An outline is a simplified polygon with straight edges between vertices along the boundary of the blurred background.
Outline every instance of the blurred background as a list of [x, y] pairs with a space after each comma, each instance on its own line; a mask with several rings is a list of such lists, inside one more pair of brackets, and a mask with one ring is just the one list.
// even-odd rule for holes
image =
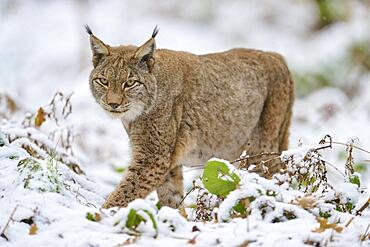
[[[182, 50], [200, 54], [225, 50], [236, 47], [252, 48], [279, 52], [285, 57], [296, 82], [296, 96], [290, 146], [295, 148], [300, 141], [306, 144], [317, 143], [326, 134], [330, 134], [334, 140], [345, 142], [354, 136], [358, 137], [357, 145], [370, 149], [370, 0], [247, 0], [216, 1], [212, 0], [162, 1], [138, 0], [132, 1], [110, 0], [105, 1], [77, 0], [54, 1], [48, 0], [0, 0], [0, 111], [3, 117], [10, 116], [12, 111], [33, 112], [50, 101], [56, 91], [66, 94], [72, 93], [73, 112], [66, 124], [72, 126], [76, 135], [75, 151], [86, 165], [95, 165], [112, 171], [112, 177], [119, 179], [117, 175], [129, 160], [129, 146], [127, 137], [119, 121], [110, 119], [94, 101], [88, 86], [88, 77], [92, 66], [88, 35], [82, 26], [88, 23], [96, 35], [110, 45], [130, 44], [140, 45], [149, 38], [155, 25], [161, 28], [156, 39], [158, 48]], [[363, 153], [355, 153], [356, 170], [367, 173], [369, 156]], [[327, 153], [328, 159], [337, 164], [345, 166], [345, 148], [339, 148], [334, 152]], [[90, 169], [90, 173], [103, 180], [113, 181], [97, 169]]]

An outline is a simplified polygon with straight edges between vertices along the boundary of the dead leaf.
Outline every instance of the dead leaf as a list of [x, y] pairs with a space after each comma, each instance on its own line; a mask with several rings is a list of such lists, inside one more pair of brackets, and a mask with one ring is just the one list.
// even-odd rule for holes
[[241, 247], [248, 247], [250, 243], [252, 243], [256, 241], [246, 240], [240, 245], [238, 246]]
[[36, 224], [35, 223], [31, 224], [31, 225], [29, 229], [29, 235], [35, 235], [37, 233], [38, 229]]
[[137, 240], [138, 239], [135, 235], [134, 237], [130, 237], [128, 238], [121, 244], [116, 245], [116, 247], [129, 245], [134, 244]]
[[300, 206], [305, 209], [311, 209], [315, 207], [317, 203], [316, 198], [314, 196], [310, 195], [307, 195], [301, 198], [297, 198], [294, 203], [295, 204]]
[[7, 106], [11, 113], [15, 113], [13, 112], [17, 111], [18, 107], [14, 100], [8, 95], [5, 94], [4, 97], [5, 95], [5, 101], [6, 99]]
[[337, 226], [338, 222], [336, 223], [328, 223], [328, 219], [320, 217], [318, 217], [315, 219], [319, 222], [320, 226], [311, 231], [319, 233], [323, 232], [328, 229], [332, 229], [339, 233], [341, 233], [343, 229], [343, 227]]
[[178, 210], [179, 210], [179, 214], [181, 215], [186, 219], [188, 219], [188, 216], [186, 212], [184, 207], [179, 207]]
[[28, 154], [29, 154], [33, 157], [38, 158], [40, 158], [40, 156], [37, 152], [37, 151], [32, 148], [32, 147], [27, 144], [23, 144], [22, 147], [22, 148], [26, 150]]
[[36, 115], [35, 120], [34, 122], [36, 127], [40, 127], [45, 121], [46, 120], [45, 117], [45, 112], [43, 108], [41, 106], [38, 110], [38, 111]]
[[82, 170], [78, 164], [72, 162], [70, 163], [65, 164], [71, 169], [71, 170], [77, 174], [81, 175], [81, 174], [85, 175], [84, 171]]
[[191, 244], [195, 244], [196, 242], [196, 237], [195, 237], [191, 239], [186, 243]]
[[102, 217], [101, 218], [101, 214], [97, 213], [95, 213], [95, 221], [97, 222], [101, 221]]

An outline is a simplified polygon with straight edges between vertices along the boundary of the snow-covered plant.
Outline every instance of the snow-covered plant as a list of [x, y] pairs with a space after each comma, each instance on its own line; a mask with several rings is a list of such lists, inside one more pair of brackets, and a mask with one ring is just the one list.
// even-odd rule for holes
[[35, 159], [31, 157], [29, 157], [19, 161], [18, 165], [18, 169], [24, 178], [24, 187], [28, 189], [33, 189], [37, 190], [41, 192], [55, 192], [59, 193], [61, 190], [62, 182], [58, 173], [58, 165], [55, 160], [51, 159], [46, 162]]
[[[273, 223], [286, 221], [310, 215], [316, 217], [330, 218], [338, 212], [344, 212], [355, 213], [354, 209], [359, 206], [359, 199], [361, 195], [360, 184], [360, 174], [350, 173], [347, 178], [344, 174], [343, 181], [334, 187], [327, 179], [327, 162], [321, 157], [320, 150], [329, 148], [331, 144], [324, 146], [325, 137], [318, 147], [304, 146], [284, 152], [279, 156], [287, 167], [280, 174], [276, 174], [273, 179], [267, 179], [243, 169], [238, 169], [231, 165], [228, 161], [212, 159], [205, 166], [201, 181], [205, 189], [212, 195], [204, 197], [204, 192], [197, 194], [202, 196], [203, 200], [200, 204], [197, 199], [197, 208], [202, 208], [195, 211], [198, 220], [209, 221], [215, 218], [221, 222], [227, 222], [236, 217], [243, 218], [253, 216]], [[217, 196], [218, 202], [211, 207], [211, 196]]]
[[317, 149], [309, 146], [303, 146], [296, 149], [285, 151], [281, 154], [281, 160], [285, 163], [287, 172], [289, 176], [289, 183], [293, 186], [308, 193], [312, 193], [318, 191], [323, 191], [327, 190], [330, 185], [327, 179], [327, 170], [326, 166], [324, 162], [321, 158], [321, 156]]
[[67, 125], [61, 125], [64, 120], [72, 113], [72, 106], [70, 102], [71, 95], [66, 96], [58, 91], [52, 99], [50, 103], [40, 108], [34, 113], [27, 113], [25, 118], [21, 121], [15, 121], [5, 120], [1, 127], [2, 136], [0, 138], [8, 143], [13, 143], [23, 148], [32, 157], [38, 159], [49, 159], [51, 156], [53, 160], [62, 162], [75, 172], [79, 174], [83, 173], [78, 160], [73, 154], [72, 146], [74, 138], [73, 128]]
[[[55, 227], [54, 222], [67, 222], [64, 217], [68, 216], [73, 222], [78, 221], [89, 230], [103, 229], [119, 239], [123, 246], [139, 239], [168, 238], [183, 240], [190, 244], [202, 244], [204, 237], [210, 227], [217, 229], [223, 225], [227, 231], [234, 225], [245, 225], [248, 231], [256, 232], [257, 226], [279, 223], [288, 225], [306, 221], [309, 225], [308, 232], [309, 236], [301, 242], [309, 244], [321, 244], [323, 236], [328, 236], [329, 232], [350, 235], [347, 227], [353, 221], [357, 223], [360, 216], [370, 203], [368, 191], [362, 184], [360, 174], [353, 172], [354, 160], [352, 150], [356, 148], [353, 141], [343, 145], [347, 148], [345, 172], [336, 171], [344, 178], [334, 185], [327, 178], [327, 167], [332, 165], [324, 159], [321, 150], [330, 148], [332, 140], [327, 138], [318, 146], [304, 146], [286, 151], [281, 154], [273, 153], [258, 154], [253, 156], [243, 155], [238, 161], [245, 161], [243, 165], [235, 165], [237, 161], [231, 162], [214, 158], [206, 163], [201, 178], [194, 181], [191, 193], [191, 204], [181, 203], [181, 208], [156, 207], [155, 200], [135, 200], [125, 208], [98, 209], [104, 200], [103, 195], [98, 195], [99, 186], [89, 180], [87, 176], [78, 174], [70, 165], [78, 162], [68, 144], [68, 133], [72, 134], [59, 125], [48, 125], [54, 121], [48, 106], [42, 108], [30, 118], [28, 124], [5, 120], [0, 124], [0, 162], [5, 165], [0, 174], [0, 197], [6, 205], [10, 224], [1, 225], [0, 231], [3, 235], [0, 242], [13, 236], [11, 231], [7, 232], [8, 225], [13, 224], [25, 228], [29, 235], [40, 235], [49, 227]], [[268, 162], [280, 160], [287, 167], [271, 178], [262, 177], [249, 168], [254, 166], [263, 171], [268, 169]], [[68, 231], [58, 233], [61, 238], [69, 235]], [[360, 237], [364, 239], [368, 237], [367, 229]], [[62, 145], [57, 141], [67, 137], [66, 142]], [[4, 215], [0, 215], [0, 223], [5, 222]]]
[[156, 238], [160, 234], [169, 236], [178, 234], [184, 231], [190, 231], [190, 226], [184, 217], [180, 215], [178, 210], [167, 207], [161, 207], [159, 210], [153, 203], [147, 202], [142, 199], [136, 199], [125, 208], [116, 208], [106, 209], [96, 212], [86, 212], [86, 219], [92, 221], [113, 226], [117, 231], [126, 233], [135, 236], [144, 235]]

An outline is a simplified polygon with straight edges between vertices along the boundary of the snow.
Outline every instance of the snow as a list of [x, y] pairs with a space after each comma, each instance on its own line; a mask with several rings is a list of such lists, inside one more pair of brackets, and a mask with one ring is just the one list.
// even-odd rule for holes
[[341, 201], [342, 202], [350, 202], [354, 204], [358, 203], [359, 195], [357, 188], [357, 185], [350, 183], [342, 183], [336, 186], [336, 193], [338, 194]]
[[[279, 186], [276, 180], [268, 180], [248, 171], [234, 170], [241, 179], [240, 186], [229, 194], [216, 211], [218, 215], [218, 223], [193, 222], [185, 219], [178, 210], [166, 207], [157, 210], [154, 199], [137, 199], [124, 208], [98, 209], [103, 201], [105, 192], [97, 189], [99, 185], [84, 174], [76, 174], [62, 163], [54, 160], [35, 159], [18, 146], [10, 143], [0, 147], [0, 160], [2, 167], [0, 171], [1, 207], [0, 222], [6, 222], [12, 211], [16, 208], [11, 222], [5, 231], [6, 237], [10, 240], [0, 239], [1, 246], [48, 246], [51, 242], [56, 246], [84, 246], [89, 245], [110, 246], [132, 241], [139, 245], [152, 245], [159, 246], [166, 243], [185, 245], [193, 239], [198, 246], [210, 245], [218, 243], [233, 247], [247, 240], [262, 245], [270, 245], [277, 242], [303, 245], [302, 241], [329, 239], [330, 235], [326, 232], [320, 235], [311, 231], [318, 226], [315, 218], [320, 211], [332, 213], [332, 221], [348, 222], [351, 216], [347, 213], [339, 213], [322, 200], [316, 199], [322, 195], [314, 194], [317, 204], [312, 211], [306, 210], [291, 201], [306, 195], [302, 192], [291, 189], [287, 190]], [[361, 195], [356, 185], [344, 182], [336, 190], [340, 197], [355, 204], [370, 195], [367, 191]], [[355, 224], [336, 236], [334, 243], [351, 242], [349, 235], [356, 236], [360, 234], [366, 224], [366, 219], [355, 217]], [[232, 218], [230, 212], [238, 200], [251, 197], [255, 198], [250, 204], [251, 212], [247, 219]], [[134, 230], [128, 229], [126, 222], [132, 208], [146, 220]], [[35, 235], [29, 235], [29, 225], [25, 222], [32, 220], [38, 229]], [[86, 213], [99, 214], [101, 218], [95, 222], [86, 218]], [[284, 212], [294, 215], [293, 219], [287, 219]], [[155, 227], [151, 218], [157, 223]], [[232, 169], [232, 164], [226, 164]]]
[[[349, 1], [347, 6], [351, 11], [348, 21], [342, 21], [317, 32], [312, 31], [316, 18], [316, 10], [313, 1], [299, 1], [289, 0], [283, 3], [274, 0], [228, 1], [150, 1], [146, 0], [130, 1], [111, 0], [102, 2], [82, 1], [19, 1], [5, 0], [0, 3], [0, 76], [0, 230], [7, 238], [0, 237], [0, 246], [117, 246], [129, 244], [140, 246], [239, 246], [247, 243], [251, 246], [299, 246], [320, 244], [330, 246], [357, 246], [370, 221], [369, 208], [359, 216], [354, 215], [368, 201], [370, 180], [369, 154], [353, 148], [354, 164], [362, 167], [360, 188], [345, 177], [346, 147], [350, 144], [370, 150], [370, 97], [370, 73], [361, 67], [347, 67], [353, 62], [348, 56], [349, 47], [356, 41], [368, 41], [369, 6], [360, 1]], [[298, 170], [301, 176], [312, 173], [313, 169], [305, 159], [307, 153], [321, 146], [317, 143], [327, 134], [344, 145], [334, 144], [331, 149], [320, 150], [320, 155], [314, 154], [312, 160], [325, 160], [330, 189], [307, 193], [293, 186], [288, 174], [280, 174], [271, 179], [265, 179], [251, 172], [256, 165], [252, 164], [247, 171], [237, 169], [226, 160], [212, 159], [223, 162], [241, 178], [240, 184], [223, 201], [206, 194], [202, 199], [213, 208], [210, 213], [213, 218], [210, 222], [195, 221], [198, 196], [206, 192], [200, 178], [202, 171], [199, 167], [185, 169], [185, 191], [192, 190], [193, 183], [203, 189], [192, 191], [184, 201], [185, 211], [156, 206], [157, 198], [155, 193], [131, 203], [126, 208], [100, 209], [104, 200], [121, 178], [130, 161], [130, 148], [128, 138], [120, 122], [110, 119], [94, 101], [89, 90], [87, 79], [91, 67], [88, 37], [82, 28], [87, 22], [98, 36], [109, 44], [139, 44], [146, 41], [157, 23], [160, 29], [157, 39], [157, 47], [189, 51], [198, 54], [226, 50], [235, 47], [247, 47], [279, 52], [285, 56], [291, 70], [296, 74], [323, 72], [329, 73], [332, 84], [309, 93], [295, 101], [292, 127], [290, 133], [290, 149], [281, 154], [281, 159], [290, 163], [290, 171]], [[55, 112], [58, 124], [49, 116], [40, 128], [25, 124], [28, 115], [32, 119], [40, 106], [47, 112]], [[340, 233], [330, 229], [320, 233], [313, 230], [320, 226], [316, 217], [329, 214], [328, 221], [344, 228]], [[248, 217], [236, 217], [233, 208], [237, 202], [249, 198], [250, 211]], [[134, 230], [127, 228], [126, 223], [131, 208], [146, 220]], [[352, 213], [336, 211], [334, 200], [353, 206]], [[69, 95], [73, 112], [66, 118], [62, 111]], [[14, 113], [4, 99], [7, 94], [17, 106]], [[100, 215], [101, 219], [94, 222], [86, 218], [87, 213]], [[49, 103], [58, 90], [63, 94], [56, 97], [54, 108]], [[35, 235], [29, 235], [32, 222], [38, 227]], [[70, 169], [74, 163], [83, 173]], [[155, 230], [150, 214], [158, 225]], [[361, 245], [370, 245], [368, 237]], [[37, 154], [32, 157], [30, 148]], [[311, 203], [315, 206], [302, 207]]]

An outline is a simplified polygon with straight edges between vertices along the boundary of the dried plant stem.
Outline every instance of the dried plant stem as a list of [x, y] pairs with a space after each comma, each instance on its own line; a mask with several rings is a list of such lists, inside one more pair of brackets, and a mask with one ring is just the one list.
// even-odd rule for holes
[[339, 170], [339, 169], [329, 162], [321, 158], [320, 157], [321, 160], [324, 164], [328, 164], [329, 165], [344, 177], [346, 177], [344, 173]]
[[179, 208], [184, 201], [190, 193], [194, 191], [196, 189], [200, 187], [198, 186], [193, 186], [185, 195], [181, 200], [177, 208]]
[[235, 160], [230, 163], [232, 164], [245, 160], [247, 160], [253, 158], [261, 157], [266, 156], [272, 156], [272, 155], [276, 156], [280, 156], [282, 154], [275, 152], [272, 152], [268, 153], [262, 153], [254, 155], [248, 155]]
[[6, 237], [5, 232], [8, 227], [8, 226], [14, 215], [19, 205], [16, 205], [10, 215], [0, 234], [0, 236], [4, 238], [8, 241], [10, 240]]
[[200, 165], [196, 166], [191, 166], [193, 167], [185, 171], [186, 172], [197, 170], [203, 169], [205, 165]]
[[368, 224], [366, 229], [360, 240], [363, 241], [369, 236], [368, 230], [370, 229], [370, 224]]
[[361, 215], [361, 214], [370, 204], [370, 198], [368, 198], [368, 199], [360, 209], [356, 211], [356, 215]]
[[[364, 203], [359, 210], [357, 210], [355, 215], [357, 216], [361, 215], [361, 214], [370, 204], [370, 198], [368, 198], [368, 200]], [[354, 216], [346, 223], [345, 227], [348, 227], [352, 222], [355, 218], [355, 216]], [[367, 233], [367, 230], [366, 231]]]
[[345, 227], [348, 227], [352, 222], [355, 218], [354, 216], [346, 223]]
[[314, 151], [317, 151], [329, 148], [333, 148], [332, 147], [331, 143], [330, 145], [322, 146], [314, 149]]
[[[331, 143], [334, 144], [344, 146], [346, 147], [351, 146], [354, 148], [364, 152], [368, 154], [370, 154], [370, 151], [367, 150], [363, 148], [350, 144], [348, 144], [340, 142], [332, 141]], [[326, 143], [330, 143], [331, 142], [324, 142]]]

